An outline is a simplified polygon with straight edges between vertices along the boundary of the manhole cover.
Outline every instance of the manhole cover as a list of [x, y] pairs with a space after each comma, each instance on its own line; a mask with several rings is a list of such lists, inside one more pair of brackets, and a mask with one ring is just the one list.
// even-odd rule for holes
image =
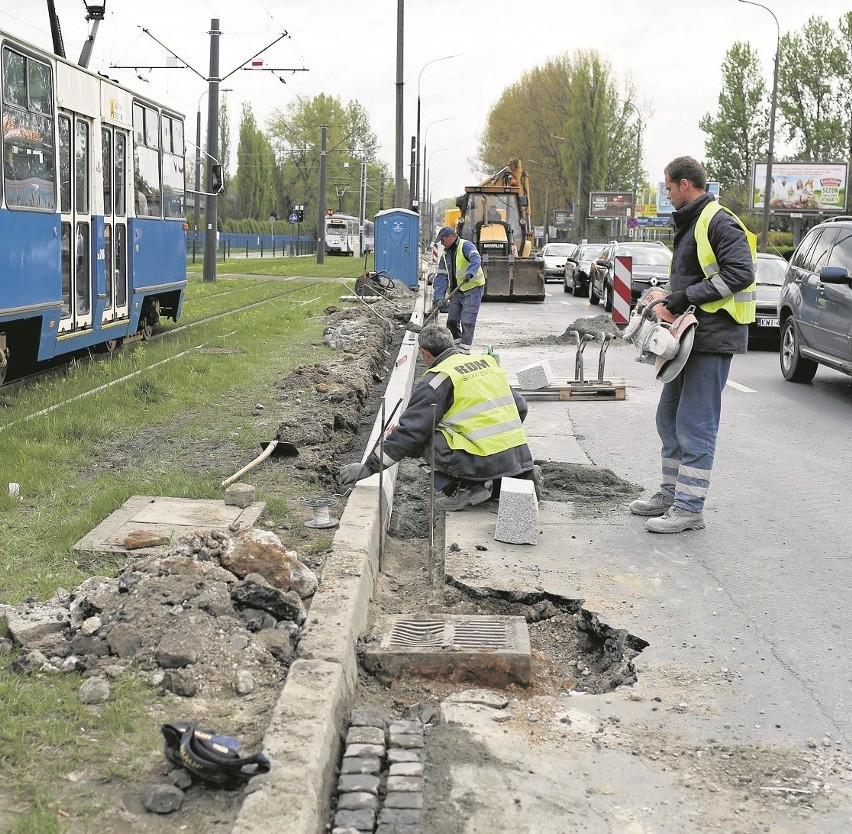
[[499, 686], [511, 683], [529, 683], [531, 672], [530, 644], [526, 621], [521, 616], [479, 616], [449, 615], [397, 616], [380, 620], [376, 628], [379, 644], [372, 643], [365, 650], [363, 661], [368, 670], [382, 677], [395, 678], [405, 675], [448, 678], [467, 681], [475, 681], [484, 685]]

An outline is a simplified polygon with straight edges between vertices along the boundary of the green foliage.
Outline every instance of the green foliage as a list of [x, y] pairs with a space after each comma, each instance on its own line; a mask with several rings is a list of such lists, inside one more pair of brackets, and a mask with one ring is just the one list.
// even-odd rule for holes
[[641, 180], [644, 176], [637, 154], [640, 126], [639, 108], [635, 105], [632, 85], [618, 89], [609, 65], [596, 51], [582, 50], [572, 55], [562, 54], [523, 74], [520, 79], [505, 90], [491, 111], [479, 147], [479, 168], [484, 174], [499, 170], [512, 157], [520, 157], [531, 174], [533, 219], [543, 218], [545, 209], [565, 208], [577, 201], [579, 184], [579, 205], [587, 205], [589, 191], [609, 188], [632, 190], [634, 178]]
[[360, 187], [360, 166], [363, 161], [367, 166], [367, 215], [371, 216], [388, 203], [394, 187], [386, 165], [376, 159], [378, 139], [371, 129], [366, 111], [358, 102], [350, 102], [344, 106], [337, 97], [321, 94], [311, 99], [300, 99], [274, 111], [268, 124], [270, 141], [278, 161], [277, 176], [280, 187], [277, 197], [281, 211], [287, 212], [296, 204], [303, 205], [307, 216], [316, 216], [319, 203], [319, 180], [321, 137], [321, 125], [327, 125], [327, 208], [342, 209], [347, 214], [358, 215]]
[[846, 58], [837, 35], [837, 30], [821, 17], [815, 15], [807, 21], [800, 34], [787, 34], [782, 37], [780, 49], [778, 107], [783, 120], [782, 131], [788, 140], [796, 143], [795, 159], [814, 161], [831, 161], [846, 158], [848, 151], [847, 130], [849, 115], [842, 110], [842, 99], [837, 94], [841, 76], [849, 71], [844, 66]]
[[236, 194], [232, 210], [235, 217], [242, 218], [267, 219], [276, 205], [276, 193], [275, 189], [276, 171], [275, 157], [268, 138], [257, 126], [250, 105], [244, 104], [237, 151], [238, 165], [238, 173], [234, 189]]
[[[699, 122], [699, 128], [709, 136], [705, 141], [708, 174], [711, 178], [724, 184], [726, 192], [736, 186], [747, 186], [751, 179], [752, 167], [755, 160], [765, 159], [768, 147], [769, 95], [761, 75], [757, 52], [747, 43], [735, 42], [726, 54], [722, 70], [722, 90], [719, 95], [716, 115], [705, 114]], [[727, 198], [725, 204], [738, 211]], [[746, 204], [740, 199], [739, 205]]]

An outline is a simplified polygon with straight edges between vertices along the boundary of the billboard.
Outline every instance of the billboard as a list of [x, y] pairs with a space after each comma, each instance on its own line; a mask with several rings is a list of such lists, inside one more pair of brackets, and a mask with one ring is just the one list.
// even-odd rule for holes
[[[841, 212], [845, 210], [847, 180], [847, 163], [827, 163], [793, 162], [773, 164], [769, 206], [772, 211], [797, 213], [808, 212]], [[758, 209], [764, 208], [764, 191], [766, 183], [766, 163], [755, 163], [753, 167], [752, 192], [753, 196], [752, 207]]]
[[657, 199], [656, 212], [658, 216], [666, 215], [670, 215], [674, 212], [674, 208], [669, 198], [668, 192], [665, 186], [665, 182], [660, 182], [657, 191]]
[[632, 207], [634, 196], [632, 192], [590, 192], [589, 199], [589, 217], [593, 219], [598, 218], [617, 218], [629, 216]]

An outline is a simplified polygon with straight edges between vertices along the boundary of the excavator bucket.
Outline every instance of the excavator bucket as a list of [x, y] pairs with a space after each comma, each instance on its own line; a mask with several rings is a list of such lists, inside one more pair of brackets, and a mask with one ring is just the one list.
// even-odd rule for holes
[[543, 301], [545, 297], [545, 279], [542, 266], [531, 259], [510, 258], [491, 256], [487, 256], [487, 262], [483, 257], [483, 267], [487, 277], [482, 300], [491, 301]]

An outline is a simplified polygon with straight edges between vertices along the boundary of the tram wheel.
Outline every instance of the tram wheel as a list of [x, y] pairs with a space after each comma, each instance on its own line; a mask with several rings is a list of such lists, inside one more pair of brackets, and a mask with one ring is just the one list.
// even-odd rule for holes
[[122, 343], [123, 339], [121, 338], [117, 338], [108, 340], [102, 344], [103, 351], [108, 354], [112, 355]]
[[143, 341], [149, 341], [152, 339], [154, 331], [154, 324], [145, 319], [140, 323], [139, 332]]

